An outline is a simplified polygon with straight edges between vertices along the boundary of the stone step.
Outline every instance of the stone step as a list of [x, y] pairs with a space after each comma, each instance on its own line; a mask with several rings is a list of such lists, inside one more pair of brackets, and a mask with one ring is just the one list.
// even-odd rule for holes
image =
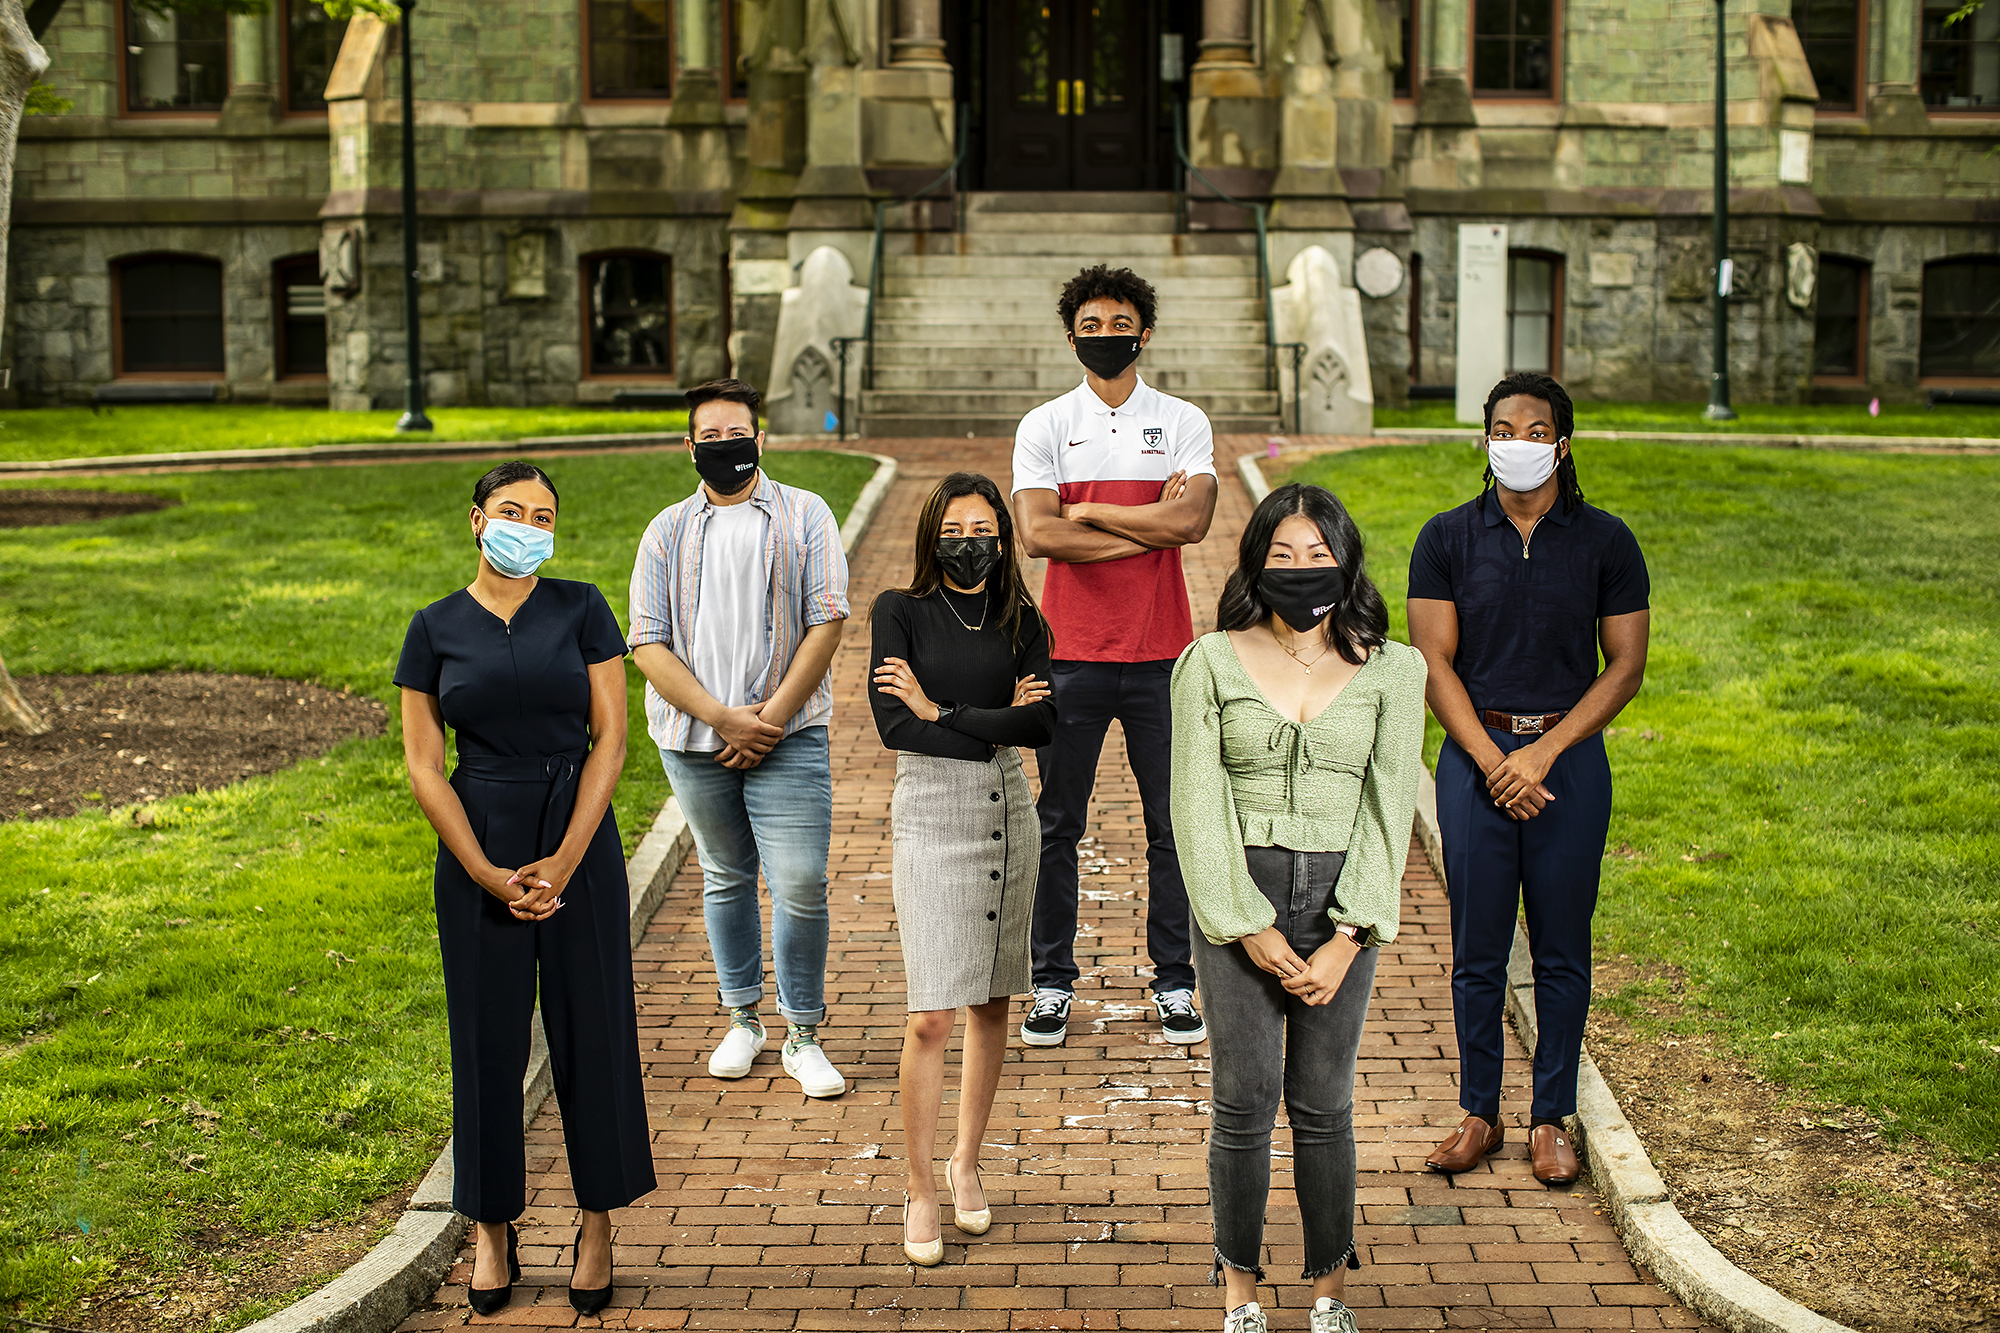
[[[885, 272], [879, 299], [889, 298], [936, 298], [958, 300], [996, 298], [1055, 299], [1064, 284], [1082, 265], [1056, 273], [1038, 274], [1013, 274], [982, 272], [957, 274]], [[1144, 274], [1163, 301], [1255, 298], [1261, 310], [1262, 297], [1252, 273], [1209, 276], [1178, 276], [1167, 278]]]
[[1089, 234], [1122, 236], [1144, 234], [1168, 236], [1175, 232], [1175, 218], [1170, 214], [1099, 212], [1030, 213], [1022, 212], [967, 216], [968, 232], [1045, 235], [1054, 232], [1068, 235]]
[[[905, 390], [948, 393], [969, 389], [1029, 389], [1048, 399], [1074, 388], [1082, 379], [1081, 367], [1073, 360], [1068, 366], [1023, 367], [972, 364], [907, 366], [885, 365], [878, 359], [874, 372], [874, 389], [884, 391]], [[1261, 349], [1257, 364], [1234, 367], [1201, 366], [1177, 369], [1154, 366], [1141, 373], [1152, 387], [1177, 396], [1228, 391], [1262, 391], [1267, 387]]]
[[[1055, 368], [1080, 379], [1082, 371], [1071, 348], [1062, 339], [1051, 336], [1033, 345], [1001, 345], [962, 340], [928, 342], [878, 341], [874, 354], [876, 367], [966, 366]], [[1150, 377], [1157, 370], [1174, 369], [1264, 367], [1267, 351], [1262, 341], [1227, 344], [1182, 340], [1179, 346], [1158, 342], [1149, 344], [1139, 360], [1140, 374]], [[1053, 319], [1044, 333], [1055, 328]]]
[[1063, 191], [974, 191], [964, 195], [968, 221], [978, 218], [1026, 214], [1152, 214], [1173, 217], [1176, 197], [1169, 191], [1119, 191], [1115, 192]]
[[1139, 232], [1108, 239], [1105, 235], [1074, 236], [1064, 232], [1061, 217], [1050, 217], [1045, 232], [941, 232], [887, 233], [884, 254], [891, 259], [953, 255], [1058, 256], [1078, 258], [1079, 264], [1102, 262], [1139, 268], [1150, 260], [1179, 256], [1257, 255], [1255, 232], [1203, 232], [1183, 234]]
[[[861, 417], [859, 426], [862, 437], [891, 438], [1011, 438], [1018, 426], [1019, 415], [975, 415], [955, 413], [942, 416], [929, 413], [877, 413]], [[1280, 430], [1280, 419], [1275, 405], [1270, 412], [1233, 415], [1209, 414], [1212, 429], [1217, 434], [1271, 434]]]
[[[860, 394], [860, 414], [865, 420], [880, 415], [917, 415], [946, 409], [955, 415], [1018, 419], [1053, 395], [1034, 391], [954, 388], [950, 390], [922, 391], [903, 389], [872, 389]], [[1261, 389], [1190, 392], [1184, 396], [1211, 415], [1278, 415], [1279, 394]]]
[[1256, 281], [1255, 255], [1215, 254], [1162, 255], [1137, 258], [1108, 246], [1101, 250], [1081, 246], [1074, 254], [928, 254], [884, 255], [884, 282], [915, 276], [931, 279], [960, 278], [1050, 278], [1061, 284], [1081, 269], [1098, 263], [1135, 267], [1139, 274], [1157, 287], [1187, 279], [1233, 278], [1243, 283], [1247, 293]]
[[[975, 318], [969, 315], [952, 318], [887, 318], [878, 306], [875, 335], [878, 346], [891, 342], [956, 343], [976, 334], [993, 347], [1048, 345], [1068, 350], [1051, 306], [1046, 316], [1036, 315], [1031, 304], [1013, 306], [1011, 318]], [[1170, 320], [1165, 309], [1148, 350], [1216, 344], [1264, 344], [1265, 326], [1259, 301], [1256, 319]]]
[[[878, 332], [885, 322], [969, 321], [1022, 322], [1022, 316], [1047, 308], [1050, 320], [1054, 320], [1054, 289], [1043, 292], [1024, 291], [1017, 294], [957, 297], [949, 295], [899, 296], [878, 300], [874, 313]], [[1157, 323], [1164, 326], [1174, 322], [1205, 327], [1226, 322], [1256, 322], [1261, 327], [1266, 310], [1263, 299], [1204, 297], [1180, 298], [1164, 292], [1159, 301]]]

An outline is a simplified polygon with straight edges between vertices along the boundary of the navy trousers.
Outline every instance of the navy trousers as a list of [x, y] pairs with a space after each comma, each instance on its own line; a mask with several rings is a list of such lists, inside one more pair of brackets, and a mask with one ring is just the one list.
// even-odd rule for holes
[[1190, 911], [1170, 819], [1171, 743], [1170, 660], [1131, 663], [1053, 661], [1051, 683], [1058, 718], [1052, 743], [1036, 750], [1040, 779], [1041, 863], [1030, 932], [1035, 987], [1071, 991], [1080, 972], [1074, 958], [1079, 893], [1078, 841], [1084, 835], [1102, 743], [1114, 717], [1122, 724], [1130, 764], [1139, 789], [1147, 839], [1148, 895], [1146, 942], [1155, 973], [1151, 986], [1156, 992], [1196, 986], [1190, 943]]
[[[1574, 1114], [1580, 1052], [1591, 989], [1591, 928], [1612, 801], [1611, 777], [1602, 736], [1592, 736], [1561, 755], [1542, 784], [1556, 797], [1532, 819], [1518, 822], [1493, 805], [1481, 772], [1461, 747], [1447, 738], [1437, 765], [1438, 817], [1443, 842], [1453, 944], [1453, 1006], [1460, 1061], [1460, 1106], [1469, 1113], [1497, 1119], [1501, 1092], [1506, 974], [1518, 911], [1524, 911], [1533, 962], [1539, 1036], [1533, 1060], [1532, 1116], [1553, 1118]], [[1536, 739], [1489, 729], [1488, 734], [1502, 750], [1509, 753]]]

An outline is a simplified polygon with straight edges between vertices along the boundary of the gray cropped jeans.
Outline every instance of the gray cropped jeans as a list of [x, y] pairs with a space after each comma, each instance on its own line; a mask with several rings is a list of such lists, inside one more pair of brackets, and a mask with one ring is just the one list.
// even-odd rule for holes
[[[1361, 949], [1331, 1002], [1312, 1007], [1285, 991], [1276, 977], [1256, 966], [1240, 942], [1213, 946], [1196, 930], [1192, 942], [1210, 1048], [1212, 1122], [1208, 1161], [1216, 1256], [1210, 1284], [1219, 1283], [1223, 1266], [1262, 1277], [1263, 1230], [1269, 1189], [1272, 1132], [1281, 1095], [1292, 1131], [1294, 1186], [1303, 1220], [1306, 1280], [1317, 1279], [1343, 1265], [1360, 1268], [1355, 1242], [1356, 1153], [1352, 1117], [1357, 1050], [1371, 996], [1378, 949]], [[1331, 908], [1345, 853], [1304, 853], [1271, 847], [1245, 848], [1251, 877], [1276, 910], [1276, 926], [1303, 960], [1334, 936]]]

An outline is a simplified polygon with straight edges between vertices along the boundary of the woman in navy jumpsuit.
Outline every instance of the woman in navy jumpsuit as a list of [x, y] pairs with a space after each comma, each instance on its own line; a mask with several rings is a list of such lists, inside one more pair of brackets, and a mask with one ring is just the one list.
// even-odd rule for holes
[[[533, 569], [498, 541], [547, 532], [541, 555], [551, 546], [558, 498], [545, 474], [525, 462], [497, 466], [476, 486], [470, 523], [483, 551], [474, 583], [415, 613], [394, 678], [402, 690], [406, 754], [413, 790], [440, 839], [433, 882], [448, 1011], [453, 1077], [454, 1208], [480, 1224], [480, 1257], [471, 1286], [474, 1308], [504, 1306], [515, 1273], [513, 1220], [526, 1206], [522, 1087], [538, 990], [577, 1204], [586, 1214], [578, 1235], [578, 1269], [604, 1278], [571, 1297], [600, 1305], [609, 1298], [609, 1210], [630, 1204], [656, 1185], [640, 1068], [630, 957], [628, 893], [620, 838], [609, 806], [625, 752], [625, 642], [614, 615], [594, 584], [504, 573], [494, 565]], [[458, 766], [445, 778], [445, 727], [456, 733]]]

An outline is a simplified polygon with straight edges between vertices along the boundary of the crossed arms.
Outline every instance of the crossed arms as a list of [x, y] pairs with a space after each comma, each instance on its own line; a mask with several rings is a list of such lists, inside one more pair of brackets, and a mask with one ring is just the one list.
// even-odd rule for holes
[[1082, 564], [1122, 559], [1151, 550], [1171, 549], [1203, 541], [1213, 519], [1218, 493], [1216, 478], [1206, 474], [1191, 476], [1179, 470], [1166, 480], [1157, 501], [1137, 506], [1085, 501], [1064, 506], [1053, 489], [1025, 489], [1013, 496], [1015, 521], [1026, 556]]

